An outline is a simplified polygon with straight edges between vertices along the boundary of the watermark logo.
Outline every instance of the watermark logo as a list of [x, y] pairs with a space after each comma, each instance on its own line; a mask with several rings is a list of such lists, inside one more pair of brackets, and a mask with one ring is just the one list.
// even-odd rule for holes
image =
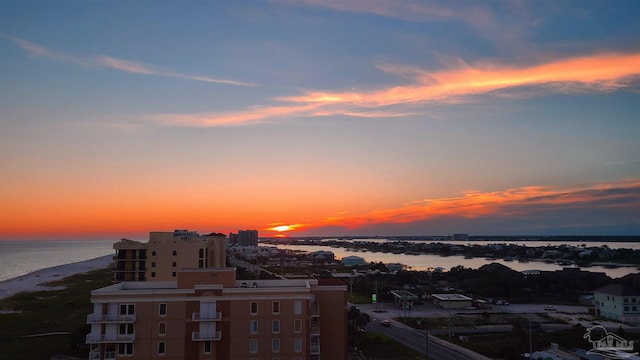
[[629, 341], [613, 333], [609, 332], [602, 326], [593, 326], [595, 327], [588, 328], [583, 337], [592, 344], [592, 349], [588, 351], [588, 354], [597, 354], [609, 359], [625, 359], [637, 354], [638, 353], [632, 353], [634, 346], [634, 341]]

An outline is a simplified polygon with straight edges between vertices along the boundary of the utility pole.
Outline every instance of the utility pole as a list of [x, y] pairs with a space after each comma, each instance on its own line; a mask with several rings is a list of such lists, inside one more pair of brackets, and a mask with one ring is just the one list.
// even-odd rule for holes
[[429, 360], [429, 334], [428, 325], [426, 319], [425, 320], [425, 336], [426, 354], [426, 360]]

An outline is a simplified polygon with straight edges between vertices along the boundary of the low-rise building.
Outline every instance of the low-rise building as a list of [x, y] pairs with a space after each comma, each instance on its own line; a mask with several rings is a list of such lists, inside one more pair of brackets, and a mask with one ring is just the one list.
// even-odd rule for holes
[[619, 284], [610, 284], [594, 290], [595, 308], [596, 315], [623, 322], [635, 324], [640, 324], [640, 293], [637, 289]]
[[463, 309], [467, 307], [471, 307], [473, 300], [470, 298], [461, 294], [432, 294], [433, 303], [438, 307], [446, 309]]
[[342, 264], [345, 266], [352, 266], [365, 265], [366, 263], [365, 259], [361, 257], [357, 256], [347, 256], [342, 258]]

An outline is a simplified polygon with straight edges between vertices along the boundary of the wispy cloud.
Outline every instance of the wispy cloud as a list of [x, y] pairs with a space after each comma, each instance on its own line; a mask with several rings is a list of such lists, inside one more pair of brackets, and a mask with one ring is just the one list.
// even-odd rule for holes
[[254, 123], [268, 119], [295, 116], [322, 116], [339, 115], [355, 117], [402, 117], [426, 112], [425, 104], [452, 104], [473, 101], [474, 97], [489, 94], [498, 97], [529, 97], [552, 93], [566, 94], [592, 92], [609, 92], [632, 86], [640, 79], [640, 54], [626, 54], [605, 53], [558, 60], [530, 66], [507, 66], [497, 63], [485, 63], [478, 65], [470, 65], [459, 59], [453, 62], [448, 70], [430, 71], [416, 67], [388, 64], [378, 65], [380, 70], [406, 79], [410, 84], [373, 90], [342, 92], [318, 91], [304, 91], [298, 95], [278, 97], [274, 99], [277, 105], [259, 106], [246, 110], [235, 112], [200, 114], [166, 114], [152, 115], [153, 119], [170, 125], [187, 126], [221, 126]]
[[572, 93], [590, 91], [605, 92], [628, 86], [629, 77], [638, 77], [640, 73], [640, 54], [598, 54], [591, 56], [559, 60], [543, 64], [526, 67], [512, 67], [499, 64], [486, 64], [478, 66], [472, 66], [459, 61], [455, 69], [431, 72], [414, 67], [386, 65], [380, 67], [383, 71], [413, 78], [413, 84], [365, 92], [324, 92], [310, 91], [300, 96], [283, 97], [278, 100], [299, 103], [344, 104], [367, 108], [403, 104], [416, 104], [436, 101], [441, 102], [457, 101], [461, 98], [485, 94], [499, 90], [516, 88], [526, 86], [538, 86], [546, 88], [550, 93]]
[[432, 1], [428, 4], [424, 2], [412, 1], [364, 0], [304, 0], [300, 1], [278, 1], [281, 3], [286, 3], [294, 5], [302, 5], [322, 7], [338, 11], [352, 12], [368, 14], [373, 14], [386, 17], [396, 18], [408, 21], [428, 21], [452, 18], [460, 16], [459, 14], [449, 8], [442, 7], [435, 5]]
[[241, 86], [255, 86], [257, 84], [232, 80], [196, 75], [186, 74], [159, 69], [158, 67], [133, 61], [113, 57], [105, 55], [85, 56], [78, 55], [47, 48], [22, 39], [12, 38], [13, 42], [32, 56], [47, 58], [70, 63], [87, 67], [103, 67], [118, 70], [123, 72], [146, 75], [175, 78], [214, 83]]
[[634, 179], [619, 182], [578, 185], [569, 187], [533, 186], [490, 192], [468, 191], [457, 197], [416, 200], [396, 208], [378, 209], [361, 215], [344, 213], [329, 217], [314, 224], [307, 224], [300, 229], [331, 227], [341, 227], [355, 229], [374, 224], [404, 224], [441, 218], [474, 219], [492, 217], [500, 217], [513, 219], [525, 218], [552, 211], [575, 211], [581, 209], [623, 209], [640, 221], [640, 179]]

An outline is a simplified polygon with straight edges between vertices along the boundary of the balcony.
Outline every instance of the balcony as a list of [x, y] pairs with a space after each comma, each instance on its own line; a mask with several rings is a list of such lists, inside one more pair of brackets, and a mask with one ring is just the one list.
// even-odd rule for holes
[[311, 316], [318, 317], [319, 317], [319, 307], [317, 303], [315, 304], [311, 304]]
[[209, 335], [203, 334], [199, 332], [192, 332], [192, 341], [220, 341], [221, 339], [221, 333], [222, 332], [218, 331], [211, 335]]
[[114, 360], [116, 359], [116, 355], [115, 351], [107, 351], [104, 353], [104, 357], [102, 359], [101, 356], [100, 351], [93, 351], [89, 353], [89, 360]]
[[97, 334], [91, 333], [86, 336], [86, 344], [114, 343], [130, 343], [134, 342], [135, 338], [135, 334], [123, 334], [111, 335]]
[[320, 327], [319, 323], [315, 321], [311, 321], [310, 328], [310, 334], [320, 334]]
[[222, 316], [221, 312], [217, 312], [214, 314], [207, 314], [195, 313], [196, 312], [192, 313], [192, 321], [202, 322], [213, 321], [220, 321]]
[[87, 317], [87, 324], [113, 323], [132, 323], [136, 321], [136, 317], [134, 313], [134, 315], [103, 315], [89, 314]]
[[311, 343], [310, 346], [310, 353], [311, 355], [315, 355], [320, 354], [320, 344], [318, 343]]

